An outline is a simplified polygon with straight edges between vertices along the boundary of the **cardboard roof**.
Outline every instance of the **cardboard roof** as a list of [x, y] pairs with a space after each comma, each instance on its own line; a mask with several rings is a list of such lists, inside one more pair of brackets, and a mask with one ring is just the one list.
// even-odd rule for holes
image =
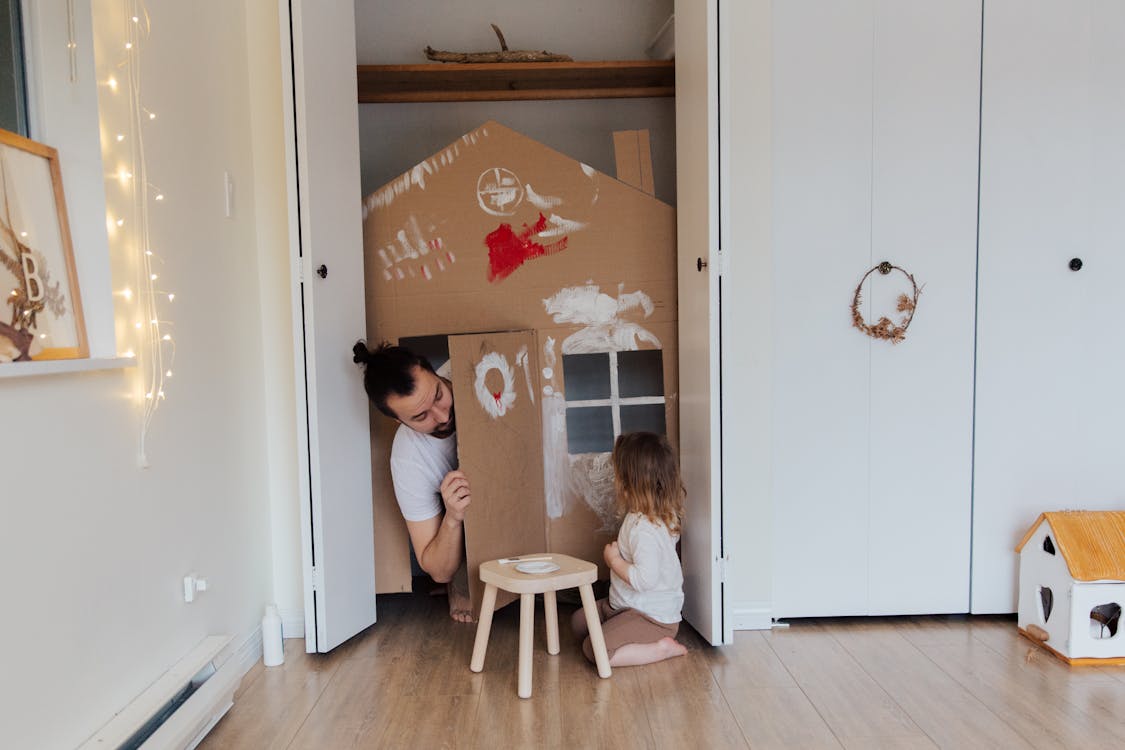
[[1054, 533], [1054, 544], [1061, 553], [1073, 578], [1080, 581], [1113, 580], [1125, 581], [1125, 511], [1062, 511], [1042, 513], [1017, 546], [1016, 551], [1020, 551], [1045, 519]]

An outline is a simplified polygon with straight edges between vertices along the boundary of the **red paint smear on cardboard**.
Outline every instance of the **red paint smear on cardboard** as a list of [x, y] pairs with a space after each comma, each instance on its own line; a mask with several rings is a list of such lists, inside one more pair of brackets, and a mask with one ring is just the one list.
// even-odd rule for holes
[[489, 269], [488, 280], [493, 283], [503, 280], [528, 260], [563, 251], [567, 248], [568, 237], [563, 237], [557, 242], [545, 245], [533, 241], [529, 238], [547, 228], [547, 220], [541, 212], [538, 220], [532, 227], [525, 224], [519, 233], [514, 232], [510, 224], [502, 224], [495, 230], [486, 236], [485, 241], [489, 249]]

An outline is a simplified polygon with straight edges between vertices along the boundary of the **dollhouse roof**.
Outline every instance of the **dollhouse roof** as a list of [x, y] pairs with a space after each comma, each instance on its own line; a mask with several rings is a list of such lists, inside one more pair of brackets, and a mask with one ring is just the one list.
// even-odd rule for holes
[[1080, 581], [1113, 580], [1125, 581], [1125, 511], [1063, 511], [1042, 513], [1015, 548], [1018, 553], [1030, 539], [1042, 521], [1046, 520], [1052, 529], [1056, 548], [1060, 551], [1073, 578]]

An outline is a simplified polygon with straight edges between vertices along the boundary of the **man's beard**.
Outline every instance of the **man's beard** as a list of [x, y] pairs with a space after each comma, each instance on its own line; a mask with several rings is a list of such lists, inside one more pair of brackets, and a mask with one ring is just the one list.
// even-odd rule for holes
[[456, 431], [455, 414], [451, 408], [449, 420], [436, 428], [430, 433], [432, 437], [439, 439], [447, 438], [453, 435]]

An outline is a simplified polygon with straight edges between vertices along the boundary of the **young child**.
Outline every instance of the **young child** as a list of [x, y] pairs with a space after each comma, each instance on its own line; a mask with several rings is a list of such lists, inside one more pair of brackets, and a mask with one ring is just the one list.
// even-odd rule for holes
[[[665, 437], [649, 432], [635, 432], [618, 436], [612, 453], [617, 509], [624, 516], [617, 540], [605, 546], [604, 558], [611, 571], [609, 597], [597, 601], [598, 616], [602, 623], [610, 665], [614, 667], [647, 664], [686, 654], [687, 648], [675, 640], [681, 619], [683, 576], [676, 550], [683, 512], [684, 489], [673, 452]], [[572, 627], [576, 635], [584, 637], [583, 650], [589, 662], [595, 661], [583, 609], [573, 615]]]

